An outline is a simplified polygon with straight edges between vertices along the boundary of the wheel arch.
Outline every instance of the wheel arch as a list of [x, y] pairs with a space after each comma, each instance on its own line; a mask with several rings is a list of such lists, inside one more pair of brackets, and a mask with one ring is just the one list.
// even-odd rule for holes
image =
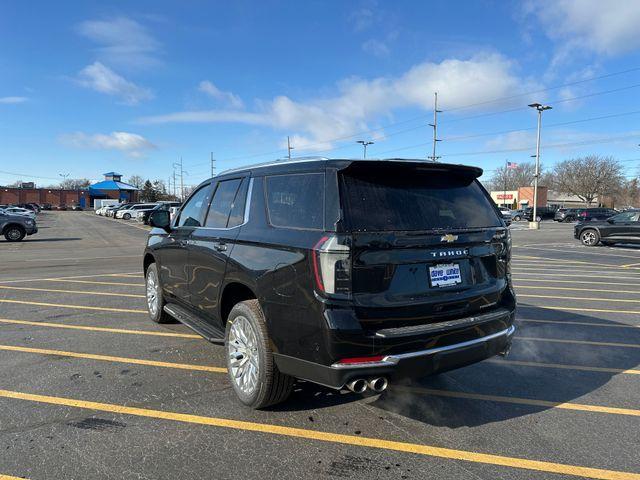
[[153, 254], [147, 252], [144, 256], [143, 265], [143, 273], [146, 277], [146, 272], [148, 268], [152, 263], [156, 263], [156, 260]]
[[21, 224], [17, 222], [8, 222], [8, 223], [4, 225], [0, 234], [4, 234], [10, 227], [15, 226], [22, 230], [22, 231], [26, 232], [26, 228]]
[[224, 326], [231, 311], [234, 305], [244, 300], [259, 299], [254, 290], [254, 289], [245, 283], [238, 281], [232, 281], [225, 285], [225, 286], [220, 297], [219, 309], [221, 325]]

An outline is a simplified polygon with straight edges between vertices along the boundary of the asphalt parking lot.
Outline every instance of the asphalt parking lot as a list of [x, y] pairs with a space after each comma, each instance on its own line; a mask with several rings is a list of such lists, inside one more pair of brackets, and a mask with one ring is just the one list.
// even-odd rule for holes
[[146, 316], [141, 263], [146, 228], [96, 216], [89, 212], [43, 212], [39, 219], [40, 233], [19, 244], [0, 243], [0, 480], [13, 478], [48, 479], [270, 478], [483, 479], [554, 479], [563, 478], [640, 479], [640, 249], [629, 247], [584, 247], [572, 238], [572, 224], [544, 223], [541, 231], [528, 231], [524, 223], [513, 226], [513, 274], [519, 301], [518, 332], [510, 355], [409, 384], [391, 385], [384, 394], [362, 397], [300, 383], [290, 401], [267, 411], [253, 411], [239, 405], [227, 381], [222, 347], [209, 344], [180, 324], [155, 325]]

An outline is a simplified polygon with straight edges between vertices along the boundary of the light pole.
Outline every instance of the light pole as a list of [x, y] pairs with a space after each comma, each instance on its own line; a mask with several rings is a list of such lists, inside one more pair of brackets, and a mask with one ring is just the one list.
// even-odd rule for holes
[[538, 184], [540, 169], [540, 146], [541, 130], [542, 112], [546, 110], [552, 109], [552, 107], [548, 105], [543, 105], [539, 103], [534, 103], [527, 105], [530, 107], [536, 109], [538, 113], [537, 130], [536, 155], [536, 160], [534, 182], [534, 188], [533, 211], [532, 222], [529, 223], [529, 229], [539, 229], [539, 224], [537, 220], [537, 206]]
[[374, 144], [374, 142], [372, 141], [364, 141], [360, 140], [355, 143], [357, 143], [361, 144], [363, 147], [363, 159], [366, 159], [367, 146], [370, 145]]

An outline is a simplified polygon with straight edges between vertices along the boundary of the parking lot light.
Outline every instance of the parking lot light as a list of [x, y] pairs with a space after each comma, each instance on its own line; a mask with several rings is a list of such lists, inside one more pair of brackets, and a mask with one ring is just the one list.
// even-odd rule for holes
[[532, 220], [529, 224], [529, 229], [540, 229], [539, 223], [537, 220], [537, 204], [538, 182], [540, 171], [540, 149], [541, 127], [542, 112], [546, 110], [552, 109], [552, 107], [548, 105], [543, 105], [539, 103], [533, 103], [528, 105], [528, 106], [537, 110], [538, 114], [537, 131], [536, 154], [536, 161], [534, 181], [534, 192]]

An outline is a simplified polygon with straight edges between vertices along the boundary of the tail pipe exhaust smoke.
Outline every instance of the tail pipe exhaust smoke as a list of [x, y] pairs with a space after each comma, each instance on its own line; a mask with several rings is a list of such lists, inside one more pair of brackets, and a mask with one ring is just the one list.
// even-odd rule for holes
[[378, 378], [373, 378], [368, 381], [368, 387], [373, 391], [377, 393], [381, 393], [381, 392], [385, 391], [388, 385], [388, 380], [384, 377], [376, 377]]
[[356, 380], [352, 380], [346, 384], [347, 388], [352, 392], [357, 393], [364, 393], [367, 389], [367, 385], [368, 387], [367, 381], [363, 379], [354, 379]]

